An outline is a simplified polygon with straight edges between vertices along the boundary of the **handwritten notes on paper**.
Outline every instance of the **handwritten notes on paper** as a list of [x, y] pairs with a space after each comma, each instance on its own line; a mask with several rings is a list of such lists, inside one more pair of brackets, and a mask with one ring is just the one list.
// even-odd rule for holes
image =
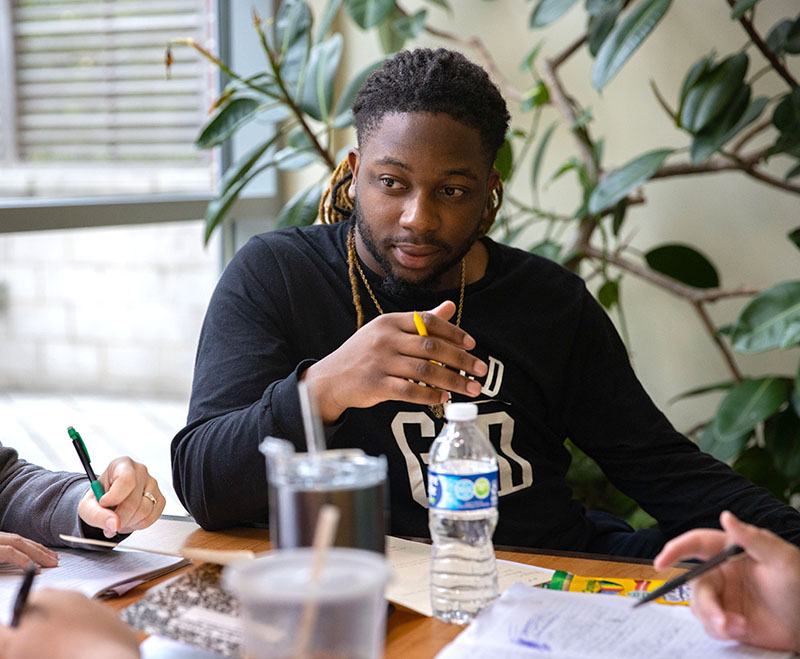
[[[386, 598], [390, 601], [428, 616], [433, 616], [430, 601], [430, 580], [431, 546], [427, 544], [405, 540], [389, 536], [387, 540], [387, 557], [392, 569], [392, 577], [387, 587]], [[519, 582], [532, 586], [548, 582], [554, 574], [553, 570], [502, 560], [498, 560], [498, 591], [502, 592], [513, 584]]]
[[438, 655], [436, 659], [494, 659], [501, 656], [507, 659], [527, 659], [537, 657], [549, 657], [561, 659], [641, 659], [715, 659], [792, 657], [792, 653], [777, 653], [717, 640], [707, 636], [688, 608], [654, 604], [633, 610], [630, 599], [603, 595], [552, 591], [515, 584], [475, 619], [470, 626]]

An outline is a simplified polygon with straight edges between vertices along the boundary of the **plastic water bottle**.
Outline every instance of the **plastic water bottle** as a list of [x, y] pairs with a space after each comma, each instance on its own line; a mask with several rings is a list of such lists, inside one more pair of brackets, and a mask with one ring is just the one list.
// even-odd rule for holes
[[477, 405], [470, 403], [452, 403], [446, 407], [447, 424], [431, 446], [428, 467], [429, 527], [433, 543], [431, 570], [431, 601], [434, 617], [447, 623], [466, 624], [497, 594], [497, 572], [492, 537], [497, 523], [498, 479], [497, 457], [494, 448], [476, 425]]

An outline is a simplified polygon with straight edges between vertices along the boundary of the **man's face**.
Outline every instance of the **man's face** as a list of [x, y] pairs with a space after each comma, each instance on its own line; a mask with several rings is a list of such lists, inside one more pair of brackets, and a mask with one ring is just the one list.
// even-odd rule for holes
[[498, 176], [483, 151], [478, 131], [442, 114], [404, 113], [386, 115], [358, 150], [352, 150], [349, 156], [354, 178], [351, 194], [354, 198], [358, 254], [372, 270], [384, 277], [389, 288], [396, 290], [419, 287], [441, 289], [458, 287], [460, 280], [460, 260], [474, 245], [481, 221], [485, 214], [488, 195]]

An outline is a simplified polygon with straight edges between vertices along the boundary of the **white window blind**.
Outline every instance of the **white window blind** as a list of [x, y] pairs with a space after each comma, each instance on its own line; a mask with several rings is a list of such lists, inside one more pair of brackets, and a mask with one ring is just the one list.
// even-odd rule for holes
[[0, 121], [0, 169], [6, 169], [0, 188], [0, 196], [57, 196], [208, 191], [214, 189], [210, 154], [192, 146], [214, 94], [215, 72], [191, 47], [174, 47], [170, 80], [165, 75], [164, 54], [168, 40], [187, 36], [213, 49], [213, 0], [0, 0], [0, 10], [8, 15], [0, 21], [1, 38], [10, 37], [11, 47], [0, 48], [0, 58], [14, 58], [0, 64], [0, 73], [7, 73], [0, 85], [3, 100]]

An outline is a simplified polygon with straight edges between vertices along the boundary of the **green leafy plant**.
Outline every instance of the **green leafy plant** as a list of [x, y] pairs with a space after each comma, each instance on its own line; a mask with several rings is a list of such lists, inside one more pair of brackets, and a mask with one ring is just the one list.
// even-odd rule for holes
[[[522, 115], [531, 114], [530, 130], [512, 130], [495, 163], [509, 189], [512, 181], [526, 178], [530, 202], [508, 195], [493, 232], [494, 238], [517, 243], [529, 225], [545, 223], [544, 239], [524, 247], [575, 270], [591, 270], [587, 278], [598, 280], [597, 297], [606, 308], [622, 314], [622, 286], [625, 276], [638, 277], [685, 300], [701, 320], [731, 376], [724, 382], [699, 386], [677, 398], [723, 391], [724, 397], [709, 421], [687, 432], [706, 450], [786, 500], [800, 492], [800, 370], [790, 349], [800, 346], [800, 281], [780, 282], [764, 290], [747, 286], [724, 288], [711, 258], [693, 246], [678, 242], [655, 245], [642, 255], [631, 248], [622, 235], [630, 208], [645, 203], [644, 191], [654, 180], [723, 171], [737, 172], [775, 189], [800, 195], [800, 87], [786, 64], [800, 53], [800, 15], [783, 18], [761, 35], [754, 19], [760, 0], [719, 0], [720, 18], [738, 22], [746, 39], [736, 52], [702, 54], [687, 72], [673, 108], [653, 82], [651, 87], [666, 115], [685, 135], [683, 143], [649, 148], [620, 167], [609, 167], [603, 160], [603, 141], [591, 135], [592, 112], [565, 89], [560, 68], [584, 47], [594, 60], [587, 75], [596, 90], [604, 90], [670, 11], [672, 0], [534, 0], [530, 15], [531, 47], [521, 59], [521, 67], [531, 75], [530, 87], [522, 92], [510, 86], [479, 37], [465, 37], [428, 26], [428, 8], [406, 11], [401, 0], [329, 0], [316, 27], [309, 6], [302, 0], [284, 0], [274, 21], [253, 16], [269, 68], [261, 74], [243, 78], [194, 42], [176, 41], [196, 47], [231, 78], [196, 143], [205, 149], [221, 144], [245, 123], [258, 119], [276, 122], [277, 129], [230, 168], [206, 214], [207, 236], [211, 234], [248, 181], [269, 166], [287, 170], [323, 164], [324, 176], [296, 194], [282, 209], [277, 224], [311, 224], [315, 219], [321, 188], [341, 156], [332, 152], [332, 134], [351, 125], [349, 106], [363, 78], [381, 62], [365, 67], [335, 98], [334, 81], [340, 74], [342, 36], [331, 31], [336, 15], [352, 21], [363, 31], [373, 31], [388, 54], [425, 32], [448, 44], [472, 49]], [[542, 207], [538, 202], [544, 156], [557, 129], [570, 131], [575, 149], [549, 177], [550, 182], [567, 175], [576, 176], [581, 196], [571, 213]], [[535, 35], [581, 4], [586, 29], [554, 57], [541, 60]], [[736, 355], [769, 350], [785, 350], [794, 375], [744, 375]], [[585, 457], [576, 453], [571, 483], [591, 483], [615, 512], [638, 517], [638, 513], [597, 481], [597, 472], [586, 468]], [[716, 301], [735, 298], [747, 301], [730, 326], [715, 327], [707, 309]], [[758, 93], [760, 79], [768, 76], [779, 81], [784, 90], [772, 98]], [[557, 108], [561, 120], [540, 131], [541, 111], [548, 106]], [[463, 5], [439, 0], [428, 0], [429, 6], [452, 13]], [[777, 177], [765, 165], [774, 160], [789, 163], [783, 178]], [[800, 226], [787, 237], [800, 249]]]

